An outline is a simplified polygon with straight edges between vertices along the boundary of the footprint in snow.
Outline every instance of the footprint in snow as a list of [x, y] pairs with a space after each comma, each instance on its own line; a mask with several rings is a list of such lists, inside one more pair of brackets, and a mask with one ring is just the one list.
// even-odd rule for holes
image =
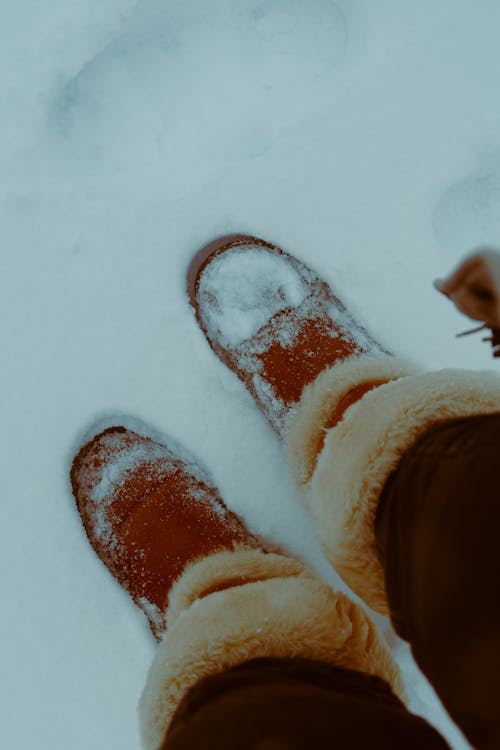
[[250, 40], [255, 52], [255, 74], [261, 81], [270, 87], [300, 83], [323, 75], [340, 64], [345, 56], [348, 40], [348, 29], [345, 17], [339, 7], [331, 0], [266, 0], [257, 5], [252, 12], [253, 33]]
[[432, 221], [435, 235], [442, 248], [455, 254], [469, 252], [475, 247], [487, 244], [500, 244], [500, 171], [494, 169], [490, 172], [482, 171], [454, 184], [447, 189], [434, 210]]

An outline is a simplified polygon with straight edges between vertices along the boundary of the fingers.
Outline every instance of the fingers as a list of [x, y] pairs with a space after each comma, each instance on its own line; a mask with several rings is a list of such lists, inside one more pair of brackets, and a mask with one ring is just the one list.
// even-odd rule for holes
[[462, 261], [452, 274], [446, 279], [438, 279], [434, 282], [435, 288], [447, 296], [448, 296], [460, 287], [465, 281], [471, 272], [475, 270], [484, 263], [482, 256], [476, 253]]
[[500, 326], [500, 252], [485, 249], [476, 252], [465, 258], [451, 274], [445, 279], [439, 278], [434, 281], [434, 287], [451, 300], [459, 311], [473, 320], [482, 321], [489, 327], [495, 328]]
[[472, 320], [483, 321], [489, 326], [494, 327], [497, 325], [497, 309], [495, 300], [486, 297], [482, 298], [478, 296], [465, 285], [458, 290], [449, 295], [450, 300], [454, 303], [457, 309]]
[[457, 309], [465, 315], [474, 320], [485, 321], [488, 316], [483, 304], [481, 306], [478, 302], [470, 293], [466, 288], [462, 288], [450, 295], [450, 297], [457, 308]]
[[435, 289], [442, 293], [446, 296], [449, 296], [443, 291], [444, 281], [444, 280], [440, 278], [434, 280], [433, 285]]

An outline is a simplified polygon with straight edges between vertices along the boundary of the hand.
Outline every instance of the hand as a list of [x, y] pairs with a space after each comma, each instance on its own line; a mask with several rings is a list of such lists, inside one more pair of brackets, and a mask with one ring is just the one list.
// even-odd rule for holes
[[500, 328], [500, 252], [493, 250], [486, 249], [481, 251], [477, 251], [466, 257], [447, 279], [436, 279], [434, 283], [435, 288], [449, 298], [462, 313], [475, 320], [484, 321], [490, 328]]

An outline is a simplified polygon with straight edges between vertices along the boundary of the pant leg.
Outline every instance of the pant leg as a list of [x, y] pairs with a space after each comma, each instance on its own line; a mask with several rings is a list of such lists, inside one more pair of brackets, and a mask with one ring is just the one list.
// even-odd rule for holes
[[[202, 558], [188, 566], [172, 588], [166, 617], [167, 628], [154, 657], [139, 705], [141, 742], [144, 750], [159, 750], [182, 701], [195, 685], [209, 678], [215, 678], [209, 685], [218, 685], [228, 670], [255, 659], [305, 659], [379, 678], [380, 682], [389, 685], [399, 698], [405, 695], [398, 669], [384, 640], [364, 611], [350, 599], [321, 582], [305, 565], [282, 554], [236, 548], [233, 552], [227, 550]], [[226, 725], [237, 729], [231, 748], [240, 748], [254, 723], [257, 731], [264, 719], [272, 722], [276, 706], [266, 692], [266, 679], [261, 679], [256, 693], [252, 687], [241, 701], [241, 690], [229, 690], [222, 703], [210, 701], [217, 713], [210, 711], [198, 748], [225, 746], [208, 740], [207, 732], [222, 741]], [[303, 695], [296, 691], [287, 699], [289, 708], [286, 714], [294, 727], [303, 720], [297, 717]], [[196, 713], [193, 725], [199, 725]]]
[[434, 729], [422, 719], [409, 713], [382, 679], [359, 672], [335, 667], [322, 662], [297, 659], [256, 659], [201, 681], [189, 691], [177, 710], [161, 750], [300, 750], [342, 748], [422, 750], [446, 750], [447, 744]]
[[500, 417], [499, 413], [458, 419], [441, 423], [427, 430], [407, 453], [385, 484], [377, 510], [375, 525], [378, 555], [384, 570], [387, 595], [392, 620], [398, 633], [410, 642], [417, 662], [433, 684], [450, 714], [476, 748], [500, 748], [500, 601], [499, 597], [500, 559], [498, 546], [500, 522]]

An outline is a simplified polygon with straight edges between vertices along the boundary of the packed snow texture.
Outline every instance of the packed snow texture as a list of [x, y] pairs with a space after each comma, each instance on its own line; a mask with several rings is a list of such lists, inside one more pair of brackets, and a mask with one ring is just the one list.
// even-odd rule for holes
[[[479, 336], [455, 339], [454, 334], [471, 326], [432, 286], [432, 279], [443, 276], [475, 245], [498, 243], [500, 231], [500, 48], [498, 42], [500, 5], [489, 0], [420, 0], [307, 0], [142, 0], [52, 0], [51, 4], [21, 0], [3, 4], [0, 15], [0, 188], [2, 343], [2, 534], [3, 576], [1, 744], [10, 750], [42, 749], [139, 748], [135, 707], [156, 647], [145, 618], [104, 568], [88, 544], [70, 493], [68, 470], [73, 455], [96, 420], [129, 425], [132, 416], [177, 439], [209, 468], [230, 508], [244, 515], [251, 527], [302, 554], [327, 581], [340, 585], [321, 556], [307, 515], [298, 504], [279, 442], [237, 379], [217, 360], [197, 327], [185, 293], [185, 272], [194, 251], [221, 233], [244, 232], [259, 235], [298, 256], [337, 288], [347, 306], [389, 349], [433, 367], [499, 368]], [[467, 747], [444, 715], [435, 696], [412, 666], [405, 646], [397, 645], [413, 696], [413, 706], [441, 728], [455, 748]]]
[[308, 289], [298, 273], [284, 257], [253, 245], [245, 245], [243, 249], [232, 250], [217, 257], [203, 270], [198, 289], [198, 298], [207, 332], [224, 347], [232, 347], [251, 337], [277, 313], [291, 307], [298, 307], [307, 295]]
[[[100, 437], [97, 449], [94, 445], [92, 456], [99, 462], [99, 468], [87, 467], [85, 471], [90, 490], [86, 499], [93, 532], [98, 541], [112, 549], [117, 546], [118, 540], [108, 513], [113, 503], [116, 491], [125, 484], [132, 474], [141, 466], [147, 470], [148, 481], [157, 483], [170, 476], [180, 469], [186, 474], [186, 482], [191, 488], [190, 496], [196, 501], [209, 502], [214, 514], [220, 516], [224, 515], [224, 508], [217, 499], [212, 496], [209, 490], [213, 483], [205, 468], [180, 446], [167, 439], [168, 445], [141, 440], [131, 444], [136, 434], [125, 438], [122, 433], [109, 433]], [[92, 486], [93, 476], [96, 483]]]

